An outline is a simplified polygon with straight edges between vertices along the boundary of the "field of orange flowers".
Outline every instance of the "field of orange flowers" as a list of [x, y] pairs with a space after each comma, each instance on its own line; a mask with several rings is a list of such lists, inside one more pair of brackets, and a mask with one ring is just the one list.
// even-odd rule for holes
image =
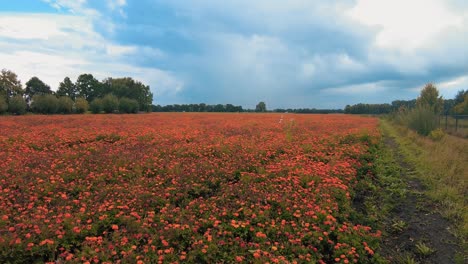
[[117, 263], [230, 263], [234, 262], [265, 263], [371, 263], [380, 232], [354, 221], [352, 204], [355, 184], [372, 175], [368, 146], [378, 139], [377, 120], [373, 118], [339, 115], [247, 114], [200, 114], [175, 113], [171, 114], [53, 116], [0, 116], [0, 262]]

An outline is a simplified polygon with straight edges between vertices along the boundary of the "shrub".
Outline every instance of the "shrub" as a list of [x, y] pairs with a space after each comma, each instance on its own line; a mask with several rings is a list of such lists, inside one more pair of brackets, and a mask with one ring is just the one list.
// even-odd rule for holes
[[432, 131], [437, 128], [437, 114], [430, 107], [426, 106], [418, 106], [418, 107], [411, 109], [406, 115], [405, 121], [407, 126], [415, 131], [420, 134], [426, 136]]
[[112, 94], [108, 94], [104, 96], [102, 100], [102, 109], [107, 113], [112, 113], [118, 110], [119, 106], [119, 99], [115, 96]]
[[31, 107], [33, 112], [37, 113], [48, 114], [52, 114], [57, 113], [57, 112], [59, 105], [58, 99], [53, 95], [49, 94], [44, 94], [46, 95], [34, 95], [32, 98], [32, 102]]
[[27, 105], [25, 100], [21, 95], [17, 95], [11, 98], [10, 99], [8, 105], [8, 110], [10, 113], [17, 114], [22, 114], [26, 113]]
[[2, 96], [0, 96], [0, 114], [1, 114], [5, 113], [8, 109], [8, 105], [6, 99]]
[[119, 104], [119, 112], [124, 113], [137, 113], [139, 109], [139, 105], [137, 101], [133, 99], [130, 99], [126, 97], [124, 97], [120, 99]]
[[423, 106], [430, 109], [435, 113], [438, 114], [442, 112], [444, 105], [443, 97], [439, 96], [439, 92], [437, 88], [431, 83], [429, 83], [421, 90], [420, 95], [417, 99], [416, 104], [418, 106]]
[[407, 125], [407, 121], [406, 121], [409, 110], [407, 107], [403, 106], [400, 106], [398, 110], [390, 115], [390, 116], [394, 121], [395, 122], [400, 125]]
[[72, 113], [73, 109], [73, 101], [70, 97], [66, 96], [62, 96], [58, 98], [58, 108], [57, 112], [65, 114]]
[[89, 104], [87, 100], [85, 98], [81, 97], [79, 98], [77, 98], [74, 105], [75, 111], [77, 113], [85, 113], [87, 112], [89, 108]]
[[457, 104], [454, 108], [455, 113], [464, 115], [468, 114], [468, 92], [464, 95], [464, 99], [461, 103]]
[[92, 113], [96, 114], [101, 112], [103, 108], [102, 101], [103, 100], [99, 98], [95, 98], [90, 104], [90, 109]]
[[432, 140], [436, 141], [440, 141], [445, 135], [444, 131], [442, 129], [438, 128], [430, 132], [429, 136]]

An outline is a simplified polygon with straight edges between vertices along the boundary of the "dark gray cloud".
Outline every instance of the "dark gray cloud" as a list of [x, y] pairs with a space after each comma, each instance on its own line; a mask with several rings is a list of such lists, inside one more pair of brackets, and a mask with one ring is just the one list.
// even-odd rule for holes
[[[342, 107], [347, 104], [361, 102], [375, 103], [386, 102], [399, 98], [406, 99], [417, 97], [418, 89], [428, 82], [436, 83], [444, 96], [450, 97], [468, 84], [468, 6], [460, 1], [417, 0], [410, 5], [401, 0], [395, 0], [388, 10], [374, 10], [380, 3], [364, 0], [321, 1], [311, 0], [298, 0], [282, 1], [276, 0], [238, 1], [194, 0], [89, 1], [85, 4], [77, 4], [73, 1], [57, 0], [47, 2], [90, 19], [99, 40], [117, 47], [119, 56], [111, 59], [97, 56], [98, 60], [116, 61], [130, 66], [133, 72], [149, 72], [166, 73], [163, 79], [150, 77], [145, 78], [157, 93], [156, 102], [161, 104], [174, 103], [232, 103], [252, 107], [260, 100], [266, 101], [271, 107]], [[432, 16], [438, 28], [424, 22]], [[395, 11], [399, 8], [404, 11], [399, 18]], [[109, 50], [109, 45], [102, 45], [102, 49]], [[417, 11], [428, 9], [428, 14]], [[438, 24], [437, 18], [445, 20]], [[412, 11], [407, 8], [421, 8]]]

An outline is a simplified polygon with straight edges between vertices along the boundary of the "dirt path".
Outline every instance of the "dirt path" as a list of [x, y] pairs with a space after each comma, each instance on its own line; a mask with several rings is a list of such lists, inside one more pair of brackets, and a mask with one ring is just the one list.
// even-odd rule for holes
[[405, 161], [399, 150], [398, 145], [393, 138], [385, 137], [385, 145], [390, 148], [394, 154], [394, 156], [402, 169], [402, 173], [401, 177], [407, 181], [408, 194], [396, 208], [388, 220], [387, 226], [388, 236], [384, 239], [382, 247], [382, 254], [393, 263], [432, 263], [436, 264], [453, 263], [457, 263], [455, 256], [461, 249], [456, 238], [450, 231], [449, 222], [440, 215], [436, 209], [436, 205], [423, 194], [424, 188], [420, 181], [411, 176], [414, 171], [412, 166]]

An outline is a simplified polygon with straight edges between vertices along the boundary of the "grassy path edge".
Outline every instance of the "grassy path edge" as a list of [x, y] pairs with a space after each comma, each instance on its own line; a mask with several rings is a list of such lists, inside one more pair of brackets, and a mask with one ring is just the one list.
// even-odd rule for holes
[[[442, 144], [453, 144], [453, 139], [449, 138], [441, 142], [431, 142], [402, 128], [395, 127], [388, 120], [381, 120], [380, 127], [382, 134], [382, 140], [376, 162], [377, 185], [379, 196], [371, 195], [367, 198], [368, 202], [367, 206], [368, 214], [372, 215], [372, 210], [381, 223], [385, 234], [381, 248], [381, 254], [394, 263], [463, 263], [467, 260], [465, 224], [466, 205], [464, 196], [457, 187], [449, 184], [439, 185], [448, 179], [441, 180], [440, 164], [428, 164], [427, 153]], [[445, 175], [455, 172], [464, 165], [456, 160], [451, 162], [443, 161], [456, 168]], [[464, 174], [452, 184], [458, 185], [457, 180], [464, 180]], [[444, 206], [451, 202], [451, 206]]]

